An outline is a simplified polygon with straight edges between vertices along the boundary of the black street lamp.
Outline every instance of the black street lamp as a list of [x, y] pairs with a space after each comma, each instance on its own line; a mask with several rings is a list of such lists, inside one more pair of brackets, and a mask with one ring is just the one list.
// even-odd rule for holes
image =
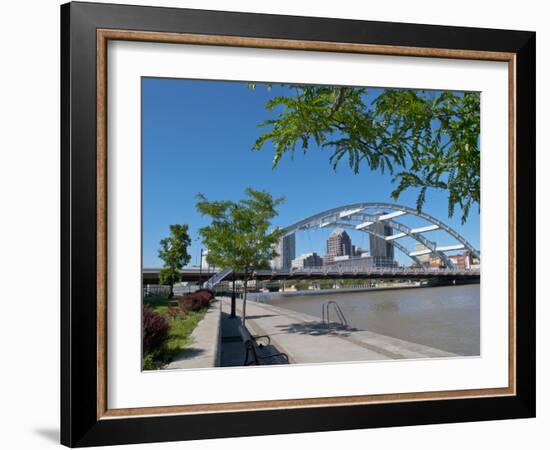
[[235, 270], [233, 270], [232, 278], [233, 282], [231, 301], [231, 309], [230, 318], [236, 318], [236, 301], [235, 282]]
[[202, 274], [202, 266], [203, 254], [203, 250], [201, 247], [200, 254], [199, 271], [199, 279], [198, 283], [200, 289], [201, 286]]

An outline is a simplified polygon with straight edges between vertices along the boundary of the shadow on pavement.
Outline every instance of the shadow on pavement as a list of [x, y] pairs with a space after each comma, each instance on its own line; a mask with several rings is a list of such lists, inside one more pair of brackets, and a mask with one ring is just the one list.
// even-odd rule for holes
[[315, 336], [333, 335], [336, 336], [350, 336], [353, 332], [360, 331], [359, 329], [353, 327], [330, 323], [330, 328], [327, 324], [320, 322], [301, 322], [278, 326], [282, 332], [304, 334]]

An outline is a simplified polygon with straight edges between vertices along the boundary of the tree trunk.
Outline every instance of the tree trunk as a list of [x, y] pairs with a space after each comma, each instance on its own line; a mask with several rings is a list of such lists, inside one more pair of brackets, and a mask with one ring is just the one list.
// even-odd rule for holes
[[174, 294], [173, 291], [173, 284], [170, 284], [170, 289], [168, 297], [170, 299], [172, 299]]

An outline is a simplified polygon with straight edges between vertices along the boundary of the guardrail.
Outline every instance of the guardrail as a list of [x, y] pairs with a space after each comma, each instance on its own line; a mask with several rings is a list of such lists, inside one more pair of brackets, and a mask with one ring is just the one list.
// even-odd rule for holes
[[379, 268], [375, 267], [371, 268], [358, 267], [340, 268], [330, 268], [321, 266], [319, 267], [311, 267], [303, 269], [277, 270], [258, 270], [253, 273], [256, 275], [290, 275], [338, 275], [363, 274], [382, 275], [386, 276], [391, 275], [446, 275], [465, 275], [480, 276], [480, 269], [453, 269], [447, 268], [443, 269], [435, 268]]

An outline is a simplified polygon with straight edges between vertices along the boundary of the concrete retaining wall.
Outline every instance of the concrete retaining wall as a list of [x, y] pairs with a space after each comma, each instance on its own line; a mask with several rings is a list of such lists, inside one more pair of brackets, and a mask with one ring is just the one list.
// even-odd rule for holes
[[395, 286], [366, 288], [349, 288], [327, 289], [308, 290], [298, 291], [272, 292], [248, 293], [247, 298], [252, 301], [257, 301], [261, 302], [279, 298], [308, 296], [338, 294], [360, 292], [371, 292], [404, 289], [415, 289], [428, 287], [423, 285], [397, 285]]

